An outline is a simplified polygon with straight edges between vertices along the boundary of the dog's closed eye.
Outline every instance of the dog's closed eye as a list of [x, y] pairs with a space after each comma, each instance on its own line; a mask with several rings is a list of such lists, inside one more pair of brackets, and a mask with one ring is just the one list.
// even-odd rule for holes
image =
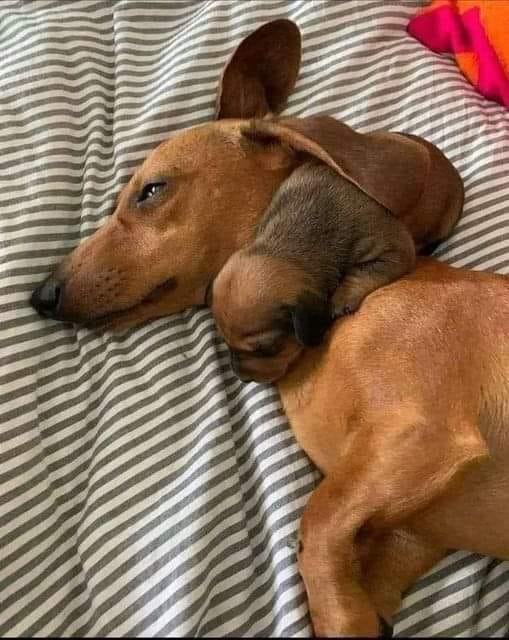
[[145, 184], [139, 193], [136, 201], [138, 205], [147, 201], [152, 198], [156, 195], [166, 186], [166, 182], [162, 181], [156, 181]]
[[325, 334], [333, 323], [333, 317], [328, 304], [317, 296], [313, 294], [308, 293], [302, 295], [297, 305], [291, 310], [291, 314], [295, 335], [302, 346], [309, 347], [318, 346], [324, 338]]

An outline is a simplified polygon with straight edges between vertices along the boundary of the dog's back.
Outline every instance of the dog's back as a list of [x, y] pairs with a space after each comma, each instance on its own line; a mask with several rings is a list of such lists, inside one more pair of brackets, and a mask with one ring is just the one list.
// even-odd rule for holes
[[[472, 409], [479, 421], [479, 425], [509, 425], [509, 277], [497, 274], [457, 269], [428, 258], [421, 258], [416, 270], [401, 280], [371, 294], [359, 312], [359, 321], [343, 328], [352, 334], [349, 340], [357, 360], [364, 360], [364, 365], [357, 361], [360, 367], [383, 366], [387, 369], [386, 382], [391, 383], [391, 367], [397, 372], [397, 383], [401, 388], [402, 380], [419, 380], [421, 394], [428, 384], [429, 399], [436, 409], [438, 403], [450, 404], [452, 400]], [[383, 362], [377, 360], [377, 353], [383, 353]], [[492, 435], [488, 430], [484, 435], [489, 442]]]

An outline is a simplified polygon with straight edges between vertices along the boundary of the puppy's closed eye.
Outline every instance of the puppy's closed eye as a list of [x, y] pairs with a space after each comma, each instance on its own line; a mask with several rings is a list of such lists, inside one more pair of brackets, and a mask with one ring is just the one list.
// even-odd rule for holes
[[291, 308], [291, 314], [295, 336], [299, 343], [305, 347], [312, 347], [317, 346], [323, 341], [325, 334], [333, 322], [333, 316], [328, 304], [313, 294], [305, 294], [295, 306]]
[[277, 355], [281, 349], [281, 345], [279, 342], [274, 344], [268, 345], [261, 345], [256, 348], [249, 354], [255, 357], [264, 358], [268, 358], [273, 357]]

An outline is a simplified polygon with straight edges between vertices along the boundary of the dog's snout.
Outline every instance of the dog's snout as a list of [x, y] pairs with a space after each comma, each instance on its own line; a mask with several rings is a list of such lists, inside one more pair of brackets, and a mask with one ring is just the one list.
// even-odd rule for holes
[[30, 302], [34, 309], [40, 314], [45, 317], [53, 318], [57, 318], [61, 307], [63, 292], [63, 283], [51, 277], [42, 283], [33, 291]]

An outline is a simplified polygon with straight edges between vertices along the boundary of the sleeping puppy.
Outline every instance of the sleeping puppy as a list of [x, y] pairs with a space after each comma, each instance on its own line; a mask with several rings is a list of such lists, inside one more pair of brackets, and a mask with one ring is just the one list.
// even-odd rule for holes
[[304, 348], [318, 345], [335, 318], [354, 312], [369, 293], [412, 270], [415, 263], [415, 244], [405, 226], [389, 212], [350, 182], [324, 164], [309, 162], [298, 167], [281, 186], [261, 219], [254, 241], [231, 256], [209, 288], [206, 302], [211, 306], [219, 330], [230, 349], [233, 370], [241, 379], [272, 382], [282, 377]]

